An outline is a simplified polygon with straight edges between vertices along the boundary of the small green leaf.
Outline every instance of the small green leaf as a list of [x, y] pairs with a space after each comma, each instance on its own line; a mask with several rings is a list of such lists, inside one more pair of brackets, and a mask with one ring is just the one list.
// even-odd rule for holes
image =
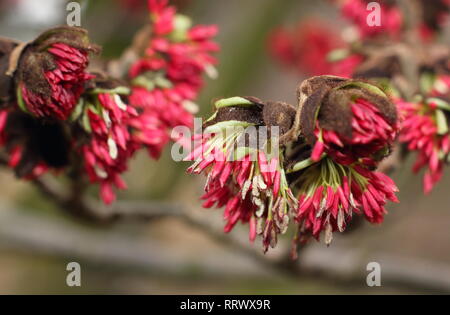
[[155, 87], [155, 83], [151, 80], [150, 80], [143, 76], [139, 76], [132, 80], [132, 84], [135, 86], [139, 86], [144, 88], [148, 90], [148, 91], [152, 91]]
[[178, 42], [185, 41], [187, 38], [187, 33], [189, 29], [192, 25], [192, 22], [190, 18], [184, 15], [178, 14], [174, 16], [173, 25], [173, 29], [174, 29], [170, 35], [169, 35], [172, 40]]
[[326, 56], [326, 60], [330, 62], [336, 62], [342, 60], [346, 58], [350, 55], [350, 51], [349, 50], [344, 48], [345, 49], [336, 49], [332, 51]]
[[159, 76], [154, 79], [154, 84], [159, 87], [162, 88], [172, 88], [173, 86], [173, 84], [169, 80], [162, 76]]
[[[308, 167], [318, 162], [311, 160], [313, 159], [307, 158], [309, 159], [306, 159], [297, 163], [287, 171], [287, 173], [291, 173], [299, 171]], [[326, 155], [327, 154], [322, 154], [321, 158], [319, 159], [323, 159]]]
[[421, 91], [423, 94], [427, 94], [432, 90], [434, 83], [436, 79], [436, 75], [432, 73], [428, 72], [424, 72], [420, 77], [420, 87]]
[[113, 89], [107, 89], [97, 88], [93, 89], [91, 93], [94, 94], [114, 94], [127, 95], [131, 94], [131, 92], [130, 88], [122, 86], [120, 86]]
[[30, 114], [30, 113], [27, 108], [25, 104], [22, 96], [22, 92], [20, 86], [18, 86], [17, 91], [17, 102], [20, 109], [24, 112]]
[[79, 101], [74, 109], [71, 114], [69, 120], [72, 122], [77, 121], [75, 120], [79, 119], [83, 112], [84, 108], [84, 102], [83, 98], [80, 98]]
[[436, 98], [428, 98], [427, 101], [428, 104], [433, 103], [440, 109], [448, 111], [450, 111], [450, 104], [443, 100], [444, 99]]
[[436, 117], [437, 129], [438, 134], [443, 135], [447, 134], [448, 132], [448, 126], [446, 117], [443, 111], [439, 109], [436, 109]]
[[373, 93], [386, 98], [387, 97], [386, 93], [376, 86], [368, 83], [357, 81], [352, 81], [348, 83], [338, 87], [338, 89], [346, 88], [350, 87], [354, 87], [361, 88], [365, 89]]
[[217, 112], [218, 114], [217, 110], [215, 113], [214, 111], [214, 114], [208, 118], [205, 122], [209, 122], [213, 120], [217, 117]]
[[230, 97], [232, 98], [221, 99], [215, 102], [214, 106], [215, 104], [216, 109], [233, 106], [250, 106], [255, 104], [252, 102], [242, 97]]
[[81, 124], [85, 131], [89, 133], [93, 132], [92, 131], [92, 130], [89, 118], [86, 111], [82, 117]]

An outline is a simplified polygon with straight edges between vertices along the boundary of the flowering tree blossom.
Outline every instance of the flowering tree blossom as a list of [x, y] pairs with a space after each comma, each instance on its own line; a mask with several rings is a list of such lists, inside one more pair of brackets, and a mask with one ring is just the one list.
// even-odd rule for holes
[[[333, 230], [343, 231], [354, 214], [363, 214], [370, 223], [381, 223], [386, 212], [385, 207], [388, 200], [398, 202], [395, 194], [398, 190], [395, 184], [387, 175], [374, 171], [379, 162], [388, 155], [398, 131], [398, 120], [395, 106], [381, 89], [364, 82], [337, 77], [319, 76], [304, 81], [298, 88], [299, 102], [298, 108], [279, 102], [265, 102], [253, 97], [236, 97], [218, 100], [215, 104], [215, 113], [206, 121], [203, 133], [195, 136], [196, 146], [186, 159], [196, 161], [187, 171], [194, 174], [204, 173], [207, 177], [203, 199], [205, 208], [225, 206], [225, 231], [229, 232], [238, 221], [249, 224], [250, 240], [254, 240], [257, 235], [261, 235], [264, 251], [277, 244], [277, 235], [285, 233], [292, 218], [298, 229], [294, 244], [307, 240], [311, 235], [317, 239], [324, 233], [326, 243], [330, 244]], [[280, 134], [264, 142], [261, 138], [261, 128], [278, 126]], [[275, 156], [268, 147], [272, 142], [278, 145]]]
[[146, 148], [154, 158], [159, 156], [164, 146], [170, 139], [171, 128], [180, 125], [191, 126], [193, 103], [203, 85], [202, 75], [206, 72], [212, 73], [216, 60], [210, 55], [219, 48], [211, 39], [216, 33], [216, 26], [192, 26], [188, 17], [176, 14], [175, 9], [163, 0], [148, 0], [148, 6], [151, 17], [150, 25], [152, 30], [142, 56], [130, 66], [128, 82], [115, 79], [102, 70], [89, 70], [90, 53], [99, 53], [100, 48], [90, 43], [87, 31], [77, 27], [58, 27], [45, 32], [35, 40], [27, 44], [4, 39], [0, 40], [0, 64], [2, 72], [0, 79], [0, 144], [7, 155], [9, 167], [13, 168], [17, 176], [32, 180], [49, 171], [55, 174], [80, 172], [85, 174], [91, 183], [99, 184], [100, 195], [105, 204], [111, 204], [116, 198], [114, 188], [125, 189], [126, 185], [121, 176], [127, 169], [131, 158], [141, 149]]
[[[171, 128], [182, 125], [192, 127], [193, 121], [192, 114], [196, 112], [197, 106], [194, 101], [203, 85], [202, 75], [206, 73], [213, 77], [217, 76], [214, 66], [217, 60], [210, 54], [217, 51], [219, 46], [210, 39], [217, 34], [217, 27], [204, 25], [192, 26], [191, 20], [187, 17], [176, 13], [176, 9], [165, 0], [149, 0], [148, 4], [153, 27], [146, 41], [145, 48], [140, 57], [130, 68], [129, 75], [132, 86], [132, 92], [130, 96], [130, 104], [143, 113], [133, 122], [139, 124], [138, 120], [142, 119], [142, 127], [135, 139], [148, 145], [151, 154], [155, 159], [159, 156], [164, 146], [170, 140]], [[146, 125], [152, 125], [148, 129]]]

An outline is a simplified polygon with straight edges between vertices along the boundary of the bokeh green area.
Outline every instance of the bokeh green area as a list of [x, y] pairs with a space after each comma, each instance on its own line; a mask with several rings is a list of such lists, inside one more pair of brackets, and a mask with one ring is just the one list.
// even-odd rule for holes
[[[430, 293], [425, 290], [385, 284], [378, 288], [368, 288], [364, 278], [350, 282], [314, 274], [308, 274], [293, 278], [281, 276], [265, 269], [257, 263], [212, 241], [208, 236], [173, 219], [151, 222], [120, 222], [111, 226], [99, 226], [74, 219], [45, 199], [29, 184], [15, 180], [9, 171], [3, 169], [0, 174], [1, 200], [4, 205], [0, 220], [0, 293], [60, 293], [64, 294], [107, 293], [290, 294], [334, 294]], [[253, 95], [261, 98], [295, 103], [295, 90], [302, 76], [277, 64], [267, 55], [267, 37], [271, 29], [278, 25], [294, 25], [298, 20], [318, 16], [337, 28], [343, 25], [333, 7], [325, 1], [287, 0], [180, 0], [181, 12], [192, 17], [196, 24], [218, 24], [220, 31], [217, 40], [221, 46], [218, 69], [220, 74], [217, 80], [206, 79], [205, 87], [198, 100], [201, 117], [210, 114], [212, 98], [240, 95]], [[421, 179], [409, 171], [412, 162], [410, 158], [394, 175], [401, 190], [399, 197], [403, 203], [391, 206], [384, 225], [374, 227], [367, 225], [351, 235], [336, 238], [331, 247], [345, 246], [368, 252], [383, 252], [443, 264], [450, 264], [450, 215], [448, 189], [450, 182], [448, 172], [431, 196], [424, 197], [421, 192]], [[172, 201], [198, 208], [203, 179], [184, 174], [187, 164], [172, 161], [168, 147], [159, 161], [151, 160], [144, 151], [134, 160], [125, 178], [129, 187], [127, 191], [119, 193], [119, 200], [155, 200]], [[145, 10], [129, 11], [119, 6], [115, 0], [81, 1], [85, 6], [81, 25], [89, 30], [93, 41], [103, 46], [103, 58], [116, 58], [130, 44], [133, 34], [148, 20]], [[82, 288], [71, 288], [66, 285], [66, 263], [76, 261], [82, 265]], [[220, 210], [197, 210], [201, 215], [210, 217], [221, 224]], [[29, 26], [24, 37], [40, 33], [42, 26]], [[7, 23], [3, 22], [0, 35], [16, 34]], [[242, 238], [246, 241], [245, 228], [238, 228], [233, 233], [242, 233]], [[322, 251], [328, 251], [322, 243], [312, 246]], [[60, 16], [64, 22], [66, 12], [63, 8]], [[289, 238], [283, 238], [280, 242], [289, 245]]]

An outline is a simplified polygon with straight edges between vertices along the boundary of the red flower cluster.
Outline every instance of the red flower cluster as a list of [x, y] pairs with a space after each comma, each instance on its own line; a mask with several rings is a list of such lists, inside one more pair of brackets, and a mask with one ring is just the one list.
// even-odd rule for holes
[[375, 2], [380, 5], [380, 25], [369, 25], [367, 20], [368, 16], [371, 12], [368, 8], [368, 4], [373, 1], [363, 0], [345, 0], [341, 8], [343, 16], [350, 20], [357, 28], [359, 34], [362, 39], [378, 36], [389, 36], [396, 39], [399, 35], [403, 24], [403, 17], [401, 12], [397, 6], [393, 4], [389, 4], [385, 2]]
[[89, 136], [86, 142], [82, 144], [79, 150], [84, 159], [85, 169], [91, 181], [101, 183], [100, 194], [103, 200], [107, 204], [112, 203], [115, 199], [115, 195], [113, 191], [113, 185], [120, 189], [125, 189], [126, 185], [121, 178], [120, 174], [126, 171], [128, 166], [128, 161], [132, 156], [138, 147], [132, 140], [129, 131], [129, 120], [138, 115], [135, 109], [125, 104], [122, 99], [120, 94], [114, 92], [114, 90], [97, 93], [93, 90], [90, 94], [84, 97], [83, 111], [80, 117], [76, 118]]
[[268, 158], [265, 152], [259, 151], [236, 159], [231, 155], [233, 143], [243, 132], [236, 132], [231, 141], [223, 141], [223, 135], [214, 134], [209, 136], [205, 135], [199, 146], [187, 158], [187, 160], [197, 160], [187, 171], [198, 174], [204, 172], [208, 177], [204, 195], [202, 197], [204, 201], [203, 207], [208, 208], [215, 206], [219, 208], [225, 206], [224, 218], [227, 222], [224, 231], [229, 233], [237, 222], [250, 223], [249, 239], [253, 242], [257, 234], [262, 234], [264, 251], [267, 251], [269, 246], [274, 247], [277, 241], [277, 235], [286, 231], [289, 221], [290, 209], [294, 209], [297, 203], [288, 185], [279, 157]]
[[312, 75], [333, 74], [332, 63], [327, 60], [329, 52], [339, 48], [345, 47], [345, 44], [338, 33], [326, 25], [323, 21], [312, 19], [300, 23], [293, 29], [291, 30], [280, 27], [273, 31], [269, 38], [268, 45], [270, 53], [291, 69], [294, 65], [295, 70], [308, 73]]
[[[402, 28], [406, 19], [395, 1], [389, 1], [377, 2], [380, 6], [380, 25], [370, 26], [367, 22], [368, 17], [373, 8], [368, 7], [370, 0], [345, 0], [342, 4], [341, 9], [342, 15], [352, 22], [358, 31], [361, 39], [367, 39], [380, 36], [387, 37], [393, 39], [397, 39], [401, 36]], [[432, 1], [422, 0], [417, 3], [421, 6], [417, 8], [422, 11], [422, 20], [417, 27], [423, 41], [427, 41], [433, 38], [437, 31], [441, 29], [448, 20], [450, 8], [450, 4], [448, 0], [440, 0]]]
[[[372, 49], [383, 43], [390, 44], [403, 38], [405, 34], [403, 31], [405, 19], [402, 12], [395, 1], [373, 2], [380, 5], [380, 10], [376, 12], [377, 8], [368, 5], [374, 1], [366, 0], [344, 0], [340, 1], [334, 0], [336, 4], [340, 6], [341, 13], [351, 24], [349, 31], [339, 33], [334, 30], [333, 26], [317, 19], [299, 23], [294, 29], [290, 30], [281, 27], [274, 30], [268, 40], [268, 45], [270, 53], [284, 64], [295, 70], [312, 75], [324, 75], [329, 74], [349, 78], [353, 77], [357, 70], [370, 56], [363, 49], [369, 44], [374, 45]], [[437, 0], [432, 2], [424, 0], [419, 2], [423, 20], [419, 24], [418, 34], [420, 34], [423, 41], [430, 41], [443, 28], [444, 22], [448, 21], [450, 6], [448, 0]], [[379, 22], [370, 19], [379, 12], [380, 22], [379, 26], [368, 22]]]
[[10, 59], [13, 55], [17, 57], [17, 67], [13, 72], [14, 78], [9, 80], [12, 90], [17, 91], [17, 98], [9, 97], [8, 85], [3, 88], [1, 102], [10, 108], [0, 111], [0, 139], [9, 156], [9, 163], [19, 177], [30, 178], [38, 176], [48, 169], [63, 170], [75, 164], [84, 168], [91, 182], [100, 184], [100, 196], [107, 205], [115, 200], [114, 186], [123, 190], [126, 186], [120, 175], [127, 170], [129, 159], [141, 148], [147, 148], [153, 157], [158, 157], [164, 145], [170, 139], [169, 132], [174, 126], [192, 124], [192, 114], [187, 111], [196, 106], [193, 102], [203, 84], [202, 75], [205, 71], [212, 71], [215, 60], [209, 53], [217, 50], [217, 46], [209, 39], [217, 32], [215, 26], [203, 26], [191, 27], [187, 17], [175, 14], [175, 8], [167, 6], [167, 1], [149, 0], [152, 22], [152, 34], [144, 56], [131, 67], [130, 72], [133, 87], [132, 91], [121, 83], [102, 74], [91, 74], [86, 69], [89, 63], [89, 52], [98, 50], [95, 46], [90, 44], [85, 30], [71, 27], [60, 27], [49, 30], [30, 43], [22, 45], [6, 42], [2, 47], [2, 64], [14, 65]]
[[[384, 207], [388, 200], [398, 202], [395, 194], [398, 190], [392, 180], [386, 175], [373, 171], [387, 154], [396, 138], [399, 129], [395, 107], [384, 93], [376, 87], [359, 81], [344, 80], [337, 77], [314, 77], [305, 81], [298, 89], [302, 92], [301, 96], [304, 100], [301, 117], [310, 117], [311, 108], [317, 114], [314, 122], [304, 120], [303, 131], [306, 135], [306, 139], [313, 147], [309, 158], [301, 160], [290, 169], [298, 174], [296, 185], [299, 191], [299, 206], [297, 216], [300, 234], [312, 235], [318, 240], [323, 230], [325, 233], [325, 243], [331, 243], [332, 232], [338, 230], [342, 232], [350, 221], [353, 214], [364, 214], [370, 223], [381, 223], [386, 212]], [[311, 86], [321, 86], [326, 91], [308, 91]], [[311, 106], [318, 103], [320, 107]], [[319, 94], [325, 96], [318, 98]], [[312, 139], [309, 135], [310, 128]], [[308, 239], [304, 236], [302, 240]]]
[[[298, 26], [291, 30], [280, 27], [273, 31], [268, 40], [268, 49], [273, 56], [282, 63], [290, 68], [300, 72], [304, 72], [309, 75], [333, 75], [350, 78], [357, 66], [362, 62], [364, 58], [357, 54], [349, 54], [344, 50], [347, 45], [338, 33], [325, 22], [317, 19], [312, 19], [307, 21], [298, 23]], [[345, 53], [345, 56], [339, 56], [339, 60], [334, 60], [335, 58], [332, 53], [337, 54]]]
[[[351, 122], [352, 130], [351, 137], [344, 135], [332, 130], [325, 129], [320, 126], [320, 119], [317, 120], [316, 125], [315, 134], [317, 138], [311, 157], [312, 161], [319, 161], [324, 151], [335, 160], [342, 164], [350, 164], [361, 158], [367, 158], [371, 159], [373, 155], [387, 147], [394, 142], [398, 131], [398, 125], [390, 125], [379, 109], [369, 101], [362, 98], [357, 98], [351, 106], [352, 118]], [[372, 164], [373, 161], [365, 161]]]
[[340, 232], [344, 231], [353, 214], [363, 214], [370, 223], [381, 223], [386, 212], [384, 206], [387, 200], [398, 202], [395, 194], [398, 190], [393, 181], [387, 176], [381, 173], [370, 171], [359, 163], [348, 165], [341, 165], [327, 157], [306, 169], [300, 176], [299, 208], [296, 219], [300, 225], [300, 232], [309, 233], [318, 240], [322, 231], [325, 231], [325, 243], [330, 244], [332, 237], [332, 232], [339, 230]]
[[[207, 176], [203, 207], [225, 207], [224, 217], [227, 222], [224, 232], [229, 232], [239, 221], [250, 224], [250, 240], [254, 240], [257, 235], [262, 235], [263, 249], [275, 246], [278, 234], [284, 233], [292, 217], [298, 225], [299, 235], [295, 242], [307, 240], [310, 235], [318, 239], [324, 231], [326, 243], [330, 243], [333, 231], [343, 231], [354, 213], [364, 215], [370, 223], [381, 223], [386, 212], [385, 207], [388, 200], [398, 202], [395, 194], [398, 190], [393, 181], [386, 175], [373, 171], [389, 149], [397, 134], [397, 125], [395, 107], [381, 91], [369, 84], [342, 78], [324, 76], [308, 79], [299, 87], [301, 103], [300, 116], [301, 132], [300, 137], [289, 144], [283, 143], [276, 153], [252, 142], [252, 135], [261, 134], [261, 128], [274, 123], [280, 128], [284, 117], [291, 115], [292, 124], [287, 120], [282, 136], [295, 134], [293, 122], [295, 112], [279, 103], [264, 102], [250, 97], [244, 98], [240, 97], [218, 100], [215, 104], [217, 110], [213, 116], [207, 120], [204, 132], [194, 138], [198, 145], [185, 160], [196, 160], [187, 172], [197, 174], [203, 173]], [[337, 131], [344, 121], [339, 112], [347, 112], [345, 106], [349, 107], [351, 115], [349, 119], [351, 135]], [[309, 127], [307, 119], [316, 116]], [[264, 145], [274, 142], [267, 140]], [[328, 128], [334, 125], [338, 129]], [[321, 127], [322, 122], [327, 128]], [[298, 197], [294, 197], [294, 190]]]
[[205, 186], [205, 194], [201, 197], [204, 201], [203, 207], [208, 208], [215, 206], [219, 208], [225, 206], [224, 218], [227, 222], [224, 229], [228, 234], [237, 222], [248, 223], [250, 228], [249, 233], [249, 239], [253, 242], [257, 235], [262, 235], [263, 247], [264, 251], [268, 250], [269, 246], [275, 247], [277, 240], [277, 235], [285, 233], [291, 216], [297, 205], [297, 201], [289, 188], [283, 166], [283, 156], [281, 152], [269, 154], [265, 150], [257, 148], [242, 147], [240, 143], [246, 133], [245, 128], [253, 125], [249, 123], [228, 121], [214, 124], [205, 129], [203, 134], [193, 138], [198, 144], [185, 160], [196, 162], [188, 169], [189, 173], [199, 174], [204, 173], [207, 177], [207, 182]]
[[400, 141], [407, 144], [407, 149], [411, 151], [418, 151], [417, 161], [413, 167], [413, 171], [416, 172], [423, 168], [427, 168], [423, 178], [423, 189], [426, 194], [430, 193], [435, 185], [442, 177], [444, 165], [449, 161], [450, 151], [450, 143], [449, 120], [450, 105], [448, 101], [450, 93], [450, 75], [435, 75], [428, 89], [423, 86], [424, 92], [428, 97], [420, 101], [412, 102], [408, 102], [401, 99], [396, 100], [397, 107], [402, 116], [403, 120], [402, 129], [400, 135]]
[[[402, 100], [398, 100], [397, 105], [404, 119], [399, 141], [406, 143], [409, 151], [418, 151], [418, 157], [413, 169], [416, 172], [425, 167], [427, 167], [423, 180], [423, 189], [426, 194], [430, 193], [435, 184], [442, 178], [444, 165], [447, 161], [450, 151], [450, 135], [448, 130], [447, 121], [444, 110], [439, 108], [437, 103], [433, 101], [417, 103], [410, 103]], [[449, 104], [446, 110], [450, 110]]]
[[[175, 8], [168, 5], [166, 0], [148, 0], [149, 8], [153, 25], [151, 37], [144, 56], [131, 66], [129, 75], [132, 80], [132, 93], [130, 97], [130, 104], [138, 109], [140, 116], [134, 120], [134, 125], [142, 125], [141, 132], [133, 137], [137, 140], [141, 140], [151, 147], [152, 156], [157, 157], [169, 139], [170, 131], [173, 127], [180, 125], [191, 126], [193, 121], [192, 112], [196, 111], [196, 106], [193, 102], [203, 84], [202, 76], [205, 72], [214, 76], [214, 65], [217, 61], [210, 54], [217, 51], [218, 47], [211, 39], [217, 32], [217, 26], [199, 26], [191, 27], [191, 22], [187, 17], [176, 14]], [[137, 121], [142, 118], [141, 124]], [[146, 127], [150, 122], [150, 128]]]
[[38, 117], [48, 117], [62, 120], [66, 120], [76, 105], [79, 98], [83, 91], [85, 82], [93, 77], [85, 71], [89, 62], [88, 51], [77, 48], [64, 43], [54, 43], [45, 51], [52, 57], [52, 65], [50, 69], [44, 70], [43, 74], [50, 90], [50, 94], [36, 92], [22, 80], [19, 85], [19, 104], [23, 104], [23, 109]]

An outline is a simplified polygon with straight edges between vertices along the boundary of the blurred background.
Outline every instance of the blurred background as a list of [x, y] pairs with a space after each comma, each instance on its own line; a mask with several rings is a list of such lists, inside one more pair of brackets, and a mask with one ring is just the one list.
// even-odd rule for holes
[[[76, 220], [44, 198], [28, 183], [16, 180], [9, 170], [1, 169], [0, 177], [0, 294], [90, 293], [141, 294], [319, 294], [450, 293], [450, 199], [448, 193], [450, 178], [448, 171], [429, 197], [422, 194], [421, 177], [411, 175], [412, 156], [392, 175], [400, 188], [398, 205], [390, 205], [383, 226], [365, 225], [344, 235], [337, 235], [329, 249], [323, 243], [313, 243], [301, 253], [300, 262], [303, 272], [295, 275], [270, 266], [266, 261], [284, 254], [290, 245], [289, 234], [279, 241], [280, 246], [263, 257], [258, 240], [252, 246], [256, 255], [248, 255], [229, 243], [227, 239], [247, 241], [247, 227], [238, 227], [229, 235], [214, 238], [200, 229], [175, 218], [150, 221], [125, 221], [106, 226], [100, 226]], [[212, 97], [251, 95], [295, 104], [295, 90], [302, 76], [277, 64], [267, 53], [267, 36], [274, 27], [296, 25], [299, 20], [317, 16], [338, 28], [344, 25], [335, 8], [325, 1], [287, 0], [174, 0], [181, 12], [191, 16], [196, 24], [218, 24], [220, 31], [217, 40], [221, 46], [218, 69], [221, 76], [216, 80], [208, 80], [198, 103], [201, 107], [200, 116], [209, 114]], [[211, 228], [220, 232], [222, 227], [221, 210], [205, 210], [199, 208], [203, 179], [185, 175], [186, 164], [171, 161], [169, 147], [158, 162], [149, 159], [145, 152], [135, 159], [126, 177], [130, 189], [119, 194], [120, 200], [141, 200], [174, 201], [190, 208], [209, 223]], [[117, 58], [130, 43], [134, 34], [148, 19], [144, 0], [129, 1], [113, 0], [81, 1], [83, 10], [81, 26], [89, 30], [93, 42], [103, 46], [103, 58]], [[48, 27], [65, 23], [67, 13], [65, 0], [0, 0], [0, 36], [30, 40]], [[366, 264], [372, 261], [379, 262], [382, 269], [382, 287], [366, 286]], [[81, 264], [82, 286], [71, 288], [66, 285], [66, 265], [73, 260]]]

